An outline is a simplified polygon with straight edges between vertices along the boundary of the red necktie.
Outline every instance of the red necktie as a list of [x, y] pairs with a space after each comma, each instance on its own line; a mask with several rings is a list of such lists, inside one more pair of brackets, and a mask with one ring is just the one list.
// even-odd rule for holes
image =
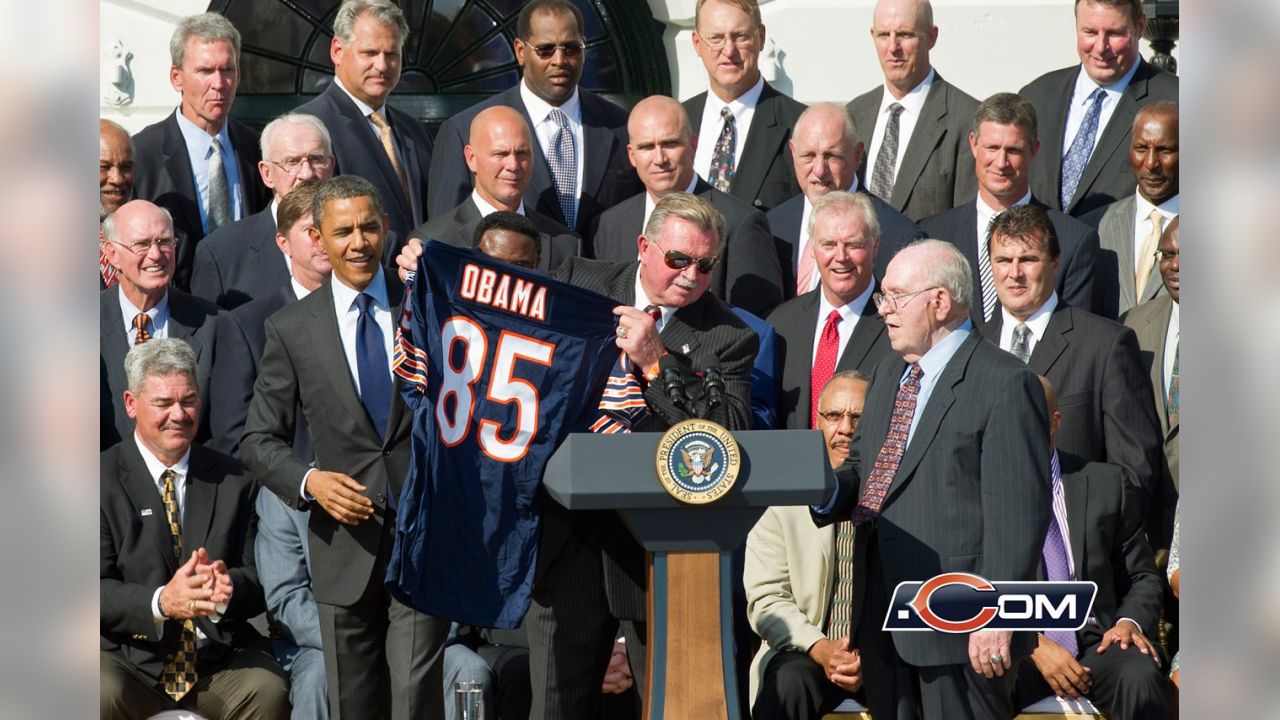
[[834, 373], [839, 351], [839, 340], [838, 325], [841, 320], [838, 310], [832, 310], [827, 319], [821, 335], [811, 374], [811, 407], [810, 428], [818, 428], [817, 422], [819, 399], [822, 389]]
[[855, 526], [873, 518], [878, 515], [904, 454], [920, 388], [920, 382], [923, 372], [918, 364], [912, 364], [907, 378], [898, 391], [887, 437], [877, 456], [871, 473], [867, 479], [865, 490], [851, 519]]
[[106, 243], [104, 234], [100, 224], [100, 262], [99, 269], [105, 288], [110, 288], [114, 286], [116, 282], [117, 269], [109, 262], [106, 250]]
[[651, 317], [652, 317], [655, 323], [655, 327], [661, 323], [662, 314], [659, 306], [653, 305], [648, 305], [644, 311]]

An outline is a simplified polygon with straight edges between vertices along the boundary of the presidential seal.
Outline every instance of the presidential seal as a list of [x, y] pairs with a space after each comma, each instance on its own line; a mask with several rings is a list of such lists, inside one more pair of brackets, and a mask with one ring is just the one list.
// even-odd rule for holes
[[741, 458], [739, 446], [728, 430], [711, 420], [690, 419], [678, 423], [665, 433], [659, 444], [656, 456], [656, 467], [659, 480], [666, 491], [679, 501], [690, 504], [705, 504], [713, 502], [726, 495], [736, 482], [740, 468]]

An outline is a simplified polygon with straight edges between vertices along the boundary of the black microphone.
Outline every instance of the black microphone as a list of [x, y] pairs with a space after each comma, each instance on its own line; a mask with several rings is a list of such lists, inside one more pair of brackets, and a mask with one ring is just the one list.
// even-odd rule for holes
[[708, 413], [715, 408], [723, 403], [724, 397], [724, 383], [722, 373], [718, 365], [713, 365], [702, 372], [704, 392], [706, 400], [706, 409]]
[[660, 386], [675, 406], [683, 410], [687, 413], [691, 411], [682, 370], [679, 364], [670, 354], [661, 357], [659, 363], [659, 372]]

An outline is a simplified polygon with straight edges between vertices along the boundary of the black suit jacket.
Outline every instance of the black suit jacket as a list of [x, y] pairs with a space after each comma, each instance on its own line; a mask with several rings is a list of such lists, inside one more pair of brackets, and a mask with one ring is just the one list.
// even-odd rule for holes
[[[1052, 312], [1044, 337], [1035, 344], [1028, 365], [1033, 372], [1048, 377], [1056, 391], [1063, 423], [1054, 442], [1061, 450], [1097, 462], [1106, 462], [1121, 467], [1145, 510], [1158, 485], [1162, 443], [1149, 380], [1142, 364], [1134, 331], [1118, 323], [1061, 303]], [[997, 312], [982, 333], [995, 344], [999, 342], [1003, 314]]]
[[[123, 392], [128, 386], [124, 368], [124, 359], [131, 347], [125, 331], [119, 300], [117, 286], [100, 292], [100, 450], [133, 436], [134, 422], [126, 414], [123, 402]], [[218, 308], [209, 302], [171, 288], [169, 292], [169, 318], [167, 324], [167, 337], [183, 339], [191, 345], [197, 356], [197, 382], [205, 413], [208, 408], [211, 366], [214, 353], [215, 325]], [[207, 425], [202, 418], [198, 442], [208, 437]]]
[[[100, 649], [119, 655], [145, 675], [158, 680], [166, 660], [177, 649], [181, 628], [180, 621], [167, 620], [158, 635], [150, 606], [155, 590], [168, 582], [181, 564], [174, 556], [162, 498], [133, 438], [100, 455]], [[198, 445], [192, 445], [182, 520], [182, 552], [187, 558], [196, 548], [205, 547], [211, 560], [224, 560], [231, 576], [234, 590], [226, 612], [217, 624], [204, 617], [195, 621], [210, 643], [206, 651], [220, 657], [261, 637], [247, 621], [265, 611], [263, 594], [254, 565], [254, 543], [257, 520], [254, 504], [258, 485], [239, 461]]]
[[[943, 212], [973, 199], [977, 193], [974, 159], [968, 144], [968, 138], [978, 101], [946, 81], [937, 72], [921, 111], [921, 115], [905, 148], [891, 195], [887, 200], [890, 204], [915, 221]], [[881, 85], [853, 100], [847, 106], [860, 136], [869, 149], [885, 87]], [[874, 167], [875, 158], [864, 155], [857, 175], [863, 188], [868, 186], [869, 167]]]
[[[716, 297], [705, 293], [700, 299], [672, 314], [659, 337], [692, 386], [694, 372], [717, 364], [724, 375], [724, 401], [710, 416], [729, 430], [751, 429], [750, 375], [759, 343], [757, 335]], [[540, 569], [553, 561], [560, 549], [584, 532], [597, 532], [602, 544], [606, 593], [610, 612], [619, 620], [643, 620], [645, 616], [645, 566], [643, 549], [636, 543], [616, 513], [571, 513], [554, 502], [544, 500], [538, 562]], [[625, 305], [633, 305], [638, 262], [614, 263], [572, 258], [556, 272], [557, 279], [606, 295]], [[675, 405], [657, 383], [647, 385], [643, 395], [652, 414], [635, 429], [639, 431], [663, 431], [689, 416]]]
[[[1098, 233], [1086, 224], [1046, 206], [1038, 197], [1033, 195], [1032, 202], [1045, 208], [1059, 238], [1060, 256], [1055, 285], [1060, 299], [1073, 306], [1093, 310], [1095, 301], [1094, 272], [1099, 245]], [[941, 214], [923, 220], [920, 224], [929, 237], [945, 240], [956, 246], [969, 261], [974, 281], [974, 298], [971, 315], [976, 323], [982, 322], [982, 306], [979, 261], [979, 240], [977, 230], [977, 209], [975, 200]], [[985, 237], [982, 241], [985, 252]]]
[[[767, 217], [782, 268], [784, 294], [788, 300], [795, 297], [801, 234], [805, 200], [804, 194], [800, 193], [768, 212]], [[915, 240], [926, 237], [924, 230], [911, 220], [878, 197], [864, 190], [858, 190], [870, 199], [875, 209], [881, 232], [880, 243], [876, 258], [876, 275], [877, 281], [883, 278], [884, 269], [895, 254]]]
[[[788, 429], [809, 429], [811, 410], [811, 380], [815, 334], [819, 321], [820, 287], [780, 305], [767, 319], [774, 326], [782, 363], [778, 402], [780, 427]], [[853, 332], [839, 354], [835, 372], [858, 370], [870, 375], [877, 363], [892, 352], [884, 322], [878, 313], [874, 302], [868, 300]]]
[[297, 108], [295, 112], [308, 113], [319, 117], [330, 132], [336, 163], [333, 174], [359, 175], [372, 183], [379, 192], [384, 209], [390, 220], [389, 232], [394, 234], [384, 245], [384, 265], [395, 275], [394, 260], [410, 231], [427, 218], [427, 168], [432, 162], [433, 144], [424, 126], [415, 117], [386, 103], [382, 109], [392, 129], [412, 197], [406, 198], [394, 169], [377, 135], [350, 97], [337, 85], [335, 80], [318, 96]]
[[[711, 292], [723, 300], [762, 317], [781, 302], [783, 295], [782, 272], [776, 260], [768, 223], [763, 213], [698, 179], [693, 193], [707, 200], [724, 214], [728, 228], [720, 263], [713, 272]], [[637, 241], [645, 221], [646, 192], [641, 192], [603, 213], [593, 231], [593, 244], [597, 259], [613, 262], [631, 262], [637, 258], [638, 248]]]
[[[755, 208], [766, 211], [783, 202], [795, 193], [797, 185], [794, 173], [794, 163], [789, 143], [794, 125], [807, 106], [782, 93], [765, 82], [746, 135], [746, 139], [730, 187], [730, 194]], [[708, 93], [704, 92], [683, 102], [694, 132], [700, 129]], [[716, 137], [699, 139], [705, 143], [716, 143]]]
[[[409, 237], [422, 240], [433, 239], [458, 247], [467, 248], [473, 247], [474, 232], [482, 217], [474, 201], [469, 197], [459, 205], [446, 212], [436, 214], [427, 222], [417, 227]], [[554, 270], [567, 259], [581, 254], [581, 240], [561, 223], [526, 206], [525, 214], [540, 231], [540, 251], [539, 268], [546, 271]]]
[[[392, 541], [394, 513], [388, 509], [388, 492], [400, 492], [410, 461], [411, 414], [406, 412], [393, 375], [393, 394], [385, 439], [380, 439], [357, 395], [340, 338], [330, 283], [325, 284], [302, 300], [289, 305], [268, 318], [265, 325], [265, 345], [240, 447], [241, 456], [266, 488], [277, 494], [292, 509], [304, 507], [299, 488], [310, 465], [296, 456], [290, 446], [296, 434], [296, 407], [300, 403], [315, 446], [315, 468], [345, 473], [367, 487], [365, 494], [374, 504], [373, 517], [355, 526], [342, 525], [319, 507], [310, 513], [309, 548], [313, 591], [317, 602], [345, 606], [355, 604], [369, 584], [381, 544]], [[402, 288], [386, 273], [389, 298], [398, 298]], [[391, 309], [392, 317], [399, 317], [399, 305]]]
[[[627, 111], [592, 92], [579, 88], [583, 134], [583, 176], [575, 225], [570, 229], [581, 236], [600, 212], [643, 189], [627, 155]], [[468, 108], [450, 118], [442, 125], [436, 136], [437, 148], [430, 170], [430, 195], [427, 209], [431, 216], [449, 211], [467, 199], [473, 188], [472, 176], [465, 162], [463, 148], [469, 141], [470, 126], [477, 114], [490, 107], [505, 106], [518, 110], [530, 127], [536, 145], [537, 137], [517, 85]], [[563, 211], [560, 207], [544, 149], [538, 144], [539, 151], [534, 153], [533, 178], [524, 195], [525, 205], [567, 226]]]
[[[1036, 376], [1021, 362], [987, 342], [975, 332], [965, 339], [937, 378], [875, 522], [885, 588], [895, 588], [902, 581], [923, 581], [945, 572], [969, 572], [991, 580], [1025, 581], [1037, 577], [1050, 510], [1047, 416], [1043, 391]], [[813, 513], [819, 526], [850, 517], [888, 433], [901, 377], [907, 364], [895, 354], [877, 364], [848, 460], [837, 471], [837, 492], [830, 513]], [[968, 665], [968, 636], [961, 634], [893, 632], [898, 655], [911, 666]], [[1035, 645], [1034, 633], [1015, 633], [1011, 647], [1014, 658], [1027, 657]], [[874, 526], [867, 524], [859, 529], [864, 535]]]
[[[165, 119], [145, 128], [133, 136], [135, 164], [134, 195], [168, 209], [173, 218], [176, 243], [174, 284], [182, 290], [189, 290], [197, 244], [206, 236], [200, 217], [196, 185], [188, 151], [178, 124], [176, 110]], [[228, 132], [236, 158], [239, 179], [244, 195], [246, 217], [265, 208], [270, 203], [270, 193], [262, 182], [257, 166], [260, 160], [259, 133], [247, 125], [234, 120], [228, 120]]]
[[270, 293], [289, 281], [289, 272], [286, 262], [275, 241], [276, 222], [270, 207], [258, 213], [217, 230], [197, 246], [190, 292], [228, 310]]
[[[209, 421], [211, 435], [210, 446], [233, 456], [239, 456], [239, 447], [265, 343], [265, 321], [275, 312], [297, 300], [291, 283], [287, 281], [273, 292], [218, 316], [216, 327], [215, 353], [212, 369]], [[297, 409], [294, 438], [291, 444], [296, 457], [309, 462], [314, 458], [314, 449], [300, 405]]]
[[1095, 147], [1068, 207], [1060, 208], [1062, 156], [1068, 141], [1064, 137], [1069, 104], [1081, 67], [1076, 65], [1044, 74], [1020, 90], [1020, 94], [1034, 105], [1037, 113], [1041, 146], [1031, 169], [1031, 186], [1034, 194], [1056, 208], [1077, 217], [1134, 193], [1135, 180], [1128, 155], [1132, 139], [1132, 123], [1139, 110], [1148, 103], [1158, 100], [1179, 100], [1178, 78], [1141, 59], [1139, 65], [1106, 126], [1097, 137]]

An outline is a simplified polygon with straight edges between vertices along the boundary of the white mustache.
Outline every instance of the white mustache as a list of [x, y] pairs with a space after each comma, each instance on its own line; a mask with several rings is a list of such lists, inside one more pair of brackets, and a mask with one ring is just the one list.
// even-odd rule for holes
[[695, 280], [691, 280], [682, 276], [678, 276], [674, 282], [677, 287], [688, 290], [692, 290], [697, 288], [697, 283]]

